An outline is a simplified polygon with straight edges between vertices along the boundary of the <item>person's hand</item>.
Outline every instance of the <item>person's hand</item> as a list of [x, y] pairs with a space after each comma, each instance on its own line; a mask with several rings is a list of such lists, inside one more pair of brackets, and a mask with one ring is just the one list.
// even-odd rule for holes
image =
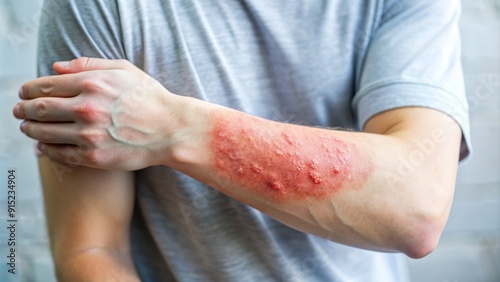
[[68, 62], [59, 62], [54, 64], [54, 70], [61, 75], [43, 77], [27, 82], [21, 87], [19, 95], [24, 100], [15, 106], [14, 113], [15, 118], [27, 120], [21, 124], [21, 131], [31, 138], [38, 140], [38, 148], [45, 154], [57, 161], [72, 165], [81, 165], [98, 168], [132, 170], [162, 163], [177, 126], [182, 118], [182, 111], [178, 104], [180, 97], [169, 92], [161, 84], [126, 60], [111, 60], [82, 57]]

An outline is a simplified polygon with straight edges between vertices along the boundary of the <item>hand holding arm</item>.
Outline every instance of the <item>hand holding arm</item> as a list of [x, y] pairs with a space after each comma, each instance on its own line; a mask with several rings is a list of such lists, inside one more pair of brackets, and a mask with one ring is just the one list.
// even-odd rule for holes
[[[27, 135], [39, 141], [41, 148], [48, 156], [61, 162], [99, 168], [131, 170], [162, 163], [157, 153], [168, 146], [169, 139], [164, 138], [164, 133], [174, 124], [178, 124], [182, 121], [172, 119], [179, 117], [179, 110], [170, 106], [177, 96], [166, 95], [161, 84], [125, 60], [109, 60], [81, 58], [73, 61], [70, 69], [62, 64], [54, 64], [54, 68], [60, 75], [42, 77], [24, 84], [19, 94], [24, 101], [15, 107], [14, 115], [18, 118], [27, 120], [21, 126], [21, 130]], [[101, 154], [105, 150], [105, 155]]]

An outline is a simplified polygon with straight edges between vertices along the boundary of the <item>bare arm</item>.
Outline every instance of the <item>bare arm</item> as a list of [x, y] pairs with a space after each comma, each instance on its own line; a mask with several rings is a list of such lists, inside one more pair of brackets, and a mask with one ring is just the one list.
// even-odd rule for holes
[[[82, 58], [73, 61], [64, 69], [56, 64], [56, 70], [64, 75], [42, 78], [26, 83], [23, 88], [24, 101], [13, 110], [16, 117], [28, 120], [21, 129], [29, 136], [42, 142], [42, 150], [52, 158], [71, 163], [71, 155], [76, 153], [84, 166], [100, 168], [130, 170], [155, 165], [169, 166], [197, 179], [244, 203], [254, 207], [291, 227], [348, 245], [380, 251], [400, 251], [412, 257], [423, 257], [435, 248], [448, 216], [454, 189], [461, 134], [459, 126], [446, 114], [427, 108], [404, 108], [387, 111], [371, 118], [365, 126], [365, 132], [348, 132], [286, 124], [263, 119], [230, 109], [191, 98], [174, 95], [126, 61], [116, 61]], [[44, 121], [65, 121], [56, 125]], [[43, 97], [60, 94], [61, 98]]]
[[221, 107], [209, 107], [203, 102], [191, 101], [190, 107], [199, 114], [205, 112], [205, 128], [194, 123], [190, 135], [182, 138], [172, 150], [172, 158], [166, 164], [209, 184], [227, 194], [266, 213], [291, 227], [345, 244], [368, 249], [384, 251], [400, 251], [412, 257], [422, 257], [431, 252], [436, 246], [449, 214], [454, 189], [461, 132], [457, 124], [445, 114], [427, 108], [402, 108], [382, 113], [372, 118], [365, 127], [365, 133], [347, 132], [306, 127], [269, 121]]
[[40, 171], [43, 183], [45, 204], [51, 247], [56, 269], [56, 273], [59, 281], [139, 281], [130, 254], [129, 228], [134, 196], [132, 173], [128, 172], [108, 171], [82, 167], [71, 168], [52, 160], [45, 156], [40, 156], [39, 161]]

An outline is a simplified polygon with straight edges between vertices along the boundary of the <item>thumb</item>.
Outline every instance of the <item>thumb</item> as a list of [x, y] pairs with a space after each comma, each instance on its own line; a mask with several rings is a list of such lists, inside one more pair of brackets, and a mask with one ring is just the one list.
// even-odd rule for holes
[[121, 69], [126, 69], [130, 67], [131, 63], [126, 60], [113, 60], [98, 58], [94, 58], [83, 57], [68, 61], [61, 61], [53, 63], [53, 67], [56, 72], [60, 74], [66, 74], [82, 72], [87, 71], [98, 70]]

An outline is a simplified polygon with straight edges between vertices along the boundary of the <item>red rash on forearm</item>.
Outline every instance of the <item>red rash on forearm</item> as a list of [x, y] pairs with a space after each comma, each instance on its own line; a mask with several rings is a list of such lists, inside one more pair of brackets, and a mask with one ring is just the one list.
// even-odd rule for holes
[[276, 201], [284, 201], [311, 198], [322, 199], [350, 186], [356, 182], [366, 180], [373, 168], [371, 161], [367, 157], [363, 157], [353, 143], [334, 137], [323, 129], [298, 126], [292, 126], [251, 117], [242, 118], [226, 117], [215, 113], [213, 120], [213, 129], [211, 133], [211, 148], [213, 152], [212, 166], [219, 176]]

